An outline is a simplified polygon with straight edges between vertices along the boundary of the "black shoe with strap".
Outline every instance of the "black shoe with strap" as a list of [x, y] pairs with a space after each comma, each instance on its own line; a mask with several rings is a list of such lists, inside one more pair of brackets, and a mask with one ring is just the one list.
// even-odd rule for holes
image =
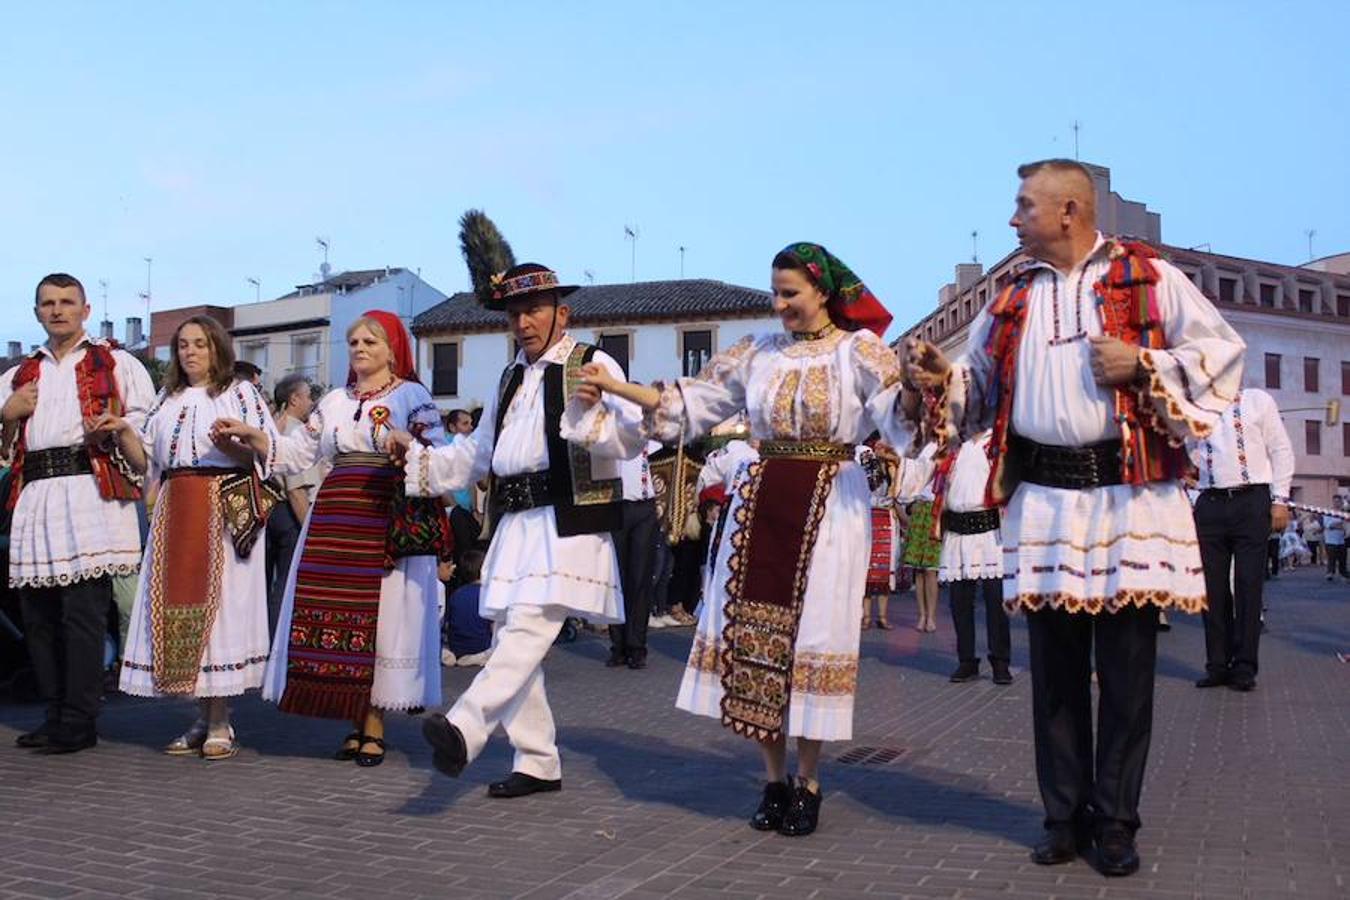
[[1096, 841], [1097, 845], [1098, 867], [1102, 874], [1114, 877], [1128, 876], [1136, 872], [1140, 866], [1140, 860], [1135, 843], [1134, 836], [1129, 829], [1119, 825], [1114, 825], [1103, 828]]
[[555, 792], [561, 790], [561, 779], [548, 780], [539, 778], [520, 772], [512, 772], [503, 780], [491, 783], [488, 788], [488, 796], [495, 798], [515, 798], [543, 792]]
[[818, 825], [822, 794], [818, 787], [815, 791], [810, 790], [805, 779], [798, 777], [793, 785], [791, 799], [781, 825], [778, 830], [779, 834], [791, 837], [808, 835], [814, 832]]
[[367, 739], [362, 731], [352, 731], [343, 740], [343, 745], [333, 755], [333, 759], [339, 761], [352, 761], [356, 758], [361, 745]]
[[[357, 766], [370, 768], [380, 765], [384, 760], [385, 756], [386, 744], [383, 738], [364, 735], [359, 749], [354, 758]], [[379, 748], [379, 753], [368, 752], [364, 748], [368, 745], [373, 745]]]
[[771, 781], [765, 785], [760, 805], [748, 823], [751, 827], [760, 831], [777, 831], [781, 826], [791, 798], [791, 788], [786, 781]]

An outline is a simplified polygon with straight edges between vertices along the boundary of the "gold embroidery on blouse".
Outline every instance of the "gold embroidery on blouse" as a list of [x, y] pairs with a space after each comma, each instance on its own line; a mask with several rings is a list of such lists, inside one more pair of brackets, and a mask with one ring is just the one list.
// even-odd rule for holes
[[794, 359], [808, 357], [815, 357], [835, 352], [839, 345], [851, 333], [838, 329], [820, 339], [801, 341], [795, 340], [791, 334], [782, 334], [775, 337], [775, 349], [782, 353], [786, 357]]
[[893, 384], [901, 379], [901, 371], [899, 361], [895, 352], [881, 341], [860, 336], [855, 343], [854, 348], [861, 365], [885, 387]]
[[801, 380], [801, 372], [796, 369], [787, 370], [775, 389], [770, 415], [770, 431], [774, 438], [794, 438], [799, 436], [795, 427], [796, 423], [795, 408], [797, 389]]
[[831, 436], [833, 416], [832, 411], [831, 368], [827, 366], [810, 366], [806, 370], [803, 382], [801, 403], [802, 409], [801, 438], [807, 440], [822, 440]]
[[715, 355], [705, 364], [696, 376], [696, 380], [723, 385], [728, 381], [731, 375], [754, 349], [755, 339], [754, 335], [747, 335], [722, 352]]

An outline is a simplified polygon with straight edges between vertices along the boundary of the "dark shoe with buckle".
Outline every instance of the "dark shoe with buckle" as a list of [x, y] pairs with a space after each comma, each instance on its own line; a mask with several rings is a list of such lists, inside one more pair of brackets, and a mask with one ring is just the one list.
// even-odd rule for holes
[[604, 664], [609, 668], [617, 668], [625, 666], [627, 662], [626, 654], [623, 651], [616, 648], [611, 648], [609, 655]]
[[641, 649], [629, 651], [627, 659], [627, 665], [630, 670], [638, 670], [645, 669], [647, 665], [647, 650], [644, 648]]
[[962, 661], [950, 676], [949, 681], [953, 683], [961, 683], [979, 679], [979, 660], [973, 660], [971, 661]]
[[1038, 865], [1049, 866], [1070, 863], [1090, 847], [1091, 841], [1087, 836], [1070, 825], [1057, 825], [1048, 828], [1044, 837], [1033, 848], [1030, 855], [1031, 860]]
[[817, 828], [822, 797], [820, 790], [810, 791], [804, 779], [798, 778], [792, 789], [791, 799], [778, 832], [785, 836], [805, 836], [814, 832]]
[[48, 745], [57, 726], [50, 722], [45, 722], [31, 732], [19, 735], [15, 741], [16, 746], [25, 749], [40, 749]]
[[1229, 675], [1226, 671], [1221, 673], [1212, 671], [1207, 673], [1204, 677], [1195, 682], [1196, 688], [1209, 688], [1227, 685], [1230, 679]]
[[495, 798], [515, 798], [543, 792], [555, 792], [561, 790], [561, 779], [550, 780], [542, 779], [520, 772], [512, 772], [507, 778], [490, 784], [488, 788], [488, 796]]
[[433, 764], [441, 773], [457, 778], [467, 764], [467, 747], [461, 732], [441, 714], [433, 714], [423, 718], [422, 731], [424, 738], [433, 748]]
[[999, 685], [1008, 685], [1013, 683], [1013, 677], [1010, 671], [1008, 663], [1003, 660], [991, 660], [992, 678], [994, 684]]
[[1125, 827], [1110, 827], [1103, 830], [1097, 839], [1098, 867], [1102, 874], [1114, 877], [1128, 876], [1136, 872], [1140, 865], [1140, 860], [1136, 847], [1134, 837]]
[[1228, 687], [1234, 691], [1243, 692], [1249, 692], [1255, 689], [1256, 685], [1255, 676], [1250, 672], [1243, 670], [1235, 670], [1228, 682]]
[[74, 729], [61, 729], [50, 732], [46, 746], [37, 749], [38, 753], [46, 755], [60, 755], [78, 752], [96, 746], [98, 742], [96, 730], [91, 726], [86, 728]]
[[[354, 758], [357, 766], [370, 768], [377, 766], [384, 762], [386, 746], [384, 739], [376, 737], [364, 735], [359, 749]], [[364, 748], [371, 745], [378, 748], [379, 753], [369, 752]]]
[[775, 781], [765, 785], [761, 803], [749, 822], [751, 827], [760, 831], [777, 831], [781, 826], [791, 798], [791, 789], [787, 782]]

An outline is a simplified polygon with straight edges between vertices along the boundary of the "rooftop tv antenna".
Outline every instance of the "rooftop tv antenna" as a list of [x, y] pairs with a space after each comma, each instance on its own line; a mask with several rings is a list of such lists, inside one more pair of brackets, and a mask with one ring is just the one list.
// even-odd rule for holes
[[631, 241], [630, 280], [636, 282], [636, 246], [640, 233], [637, 226], [624, 225], [625, 239]]

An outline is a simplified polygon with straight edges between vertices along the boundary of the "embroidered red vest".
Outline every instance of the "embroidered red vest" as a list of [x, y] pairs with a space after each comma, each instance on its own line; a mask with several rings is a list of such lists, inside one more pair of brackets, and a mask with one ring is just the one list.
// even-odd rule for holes
[[[82, 417], [95, 418], [105, 413], [123, 415], [124, 405], [115, 377], [116, 362], [112, 352], [117, 344], [89, 342], [85, 355], [75, 368]], [[112, 441], [99, 445], [86, 445], [101, 497], [108, 500], [134, 500], [142, 497], [139, 481], [121, 459]], [[27, 421], [20, 426], [13, 464], [13, 486], [9, 498], [9, 509], [15, 508], [23, 485], [23, 462], [25, 454]], [[36, 354], [25, 359], [14, 376], [12, 385], [15, 390], [39, 379], [41, 355]]]
[[[994, 363], [985, 396], [998, 398], [988, 453], [992, 471], [986, 487], [986, 504], [991, 507], [1006, 504], [1016, 486], [1007, 469], [1007, 451], [1020, 344], [1024, 333], [1030, 290], [1035, 271], [1026, 271], [1017, 276], [1000, 294], [989, 309], [993, 320], [984, 349]], [[1159, 254], [1142, 242], [1111, 240], [1108, 248], [1109, 270], [1092, 286], [1105, 334], [1145, 349], [1162, 349], [1166, 347], [1157, 295], [1158, 271], [1152, 261]], [[1122, 480], [1131, 485], [1181, 478], [1190, 463], [1183, 446], [1170, 440], [1166, 424], [1149, 401], [1149, 388], [1126, 384], [1114, 389], [1114, 414], [1122, 442]]]

